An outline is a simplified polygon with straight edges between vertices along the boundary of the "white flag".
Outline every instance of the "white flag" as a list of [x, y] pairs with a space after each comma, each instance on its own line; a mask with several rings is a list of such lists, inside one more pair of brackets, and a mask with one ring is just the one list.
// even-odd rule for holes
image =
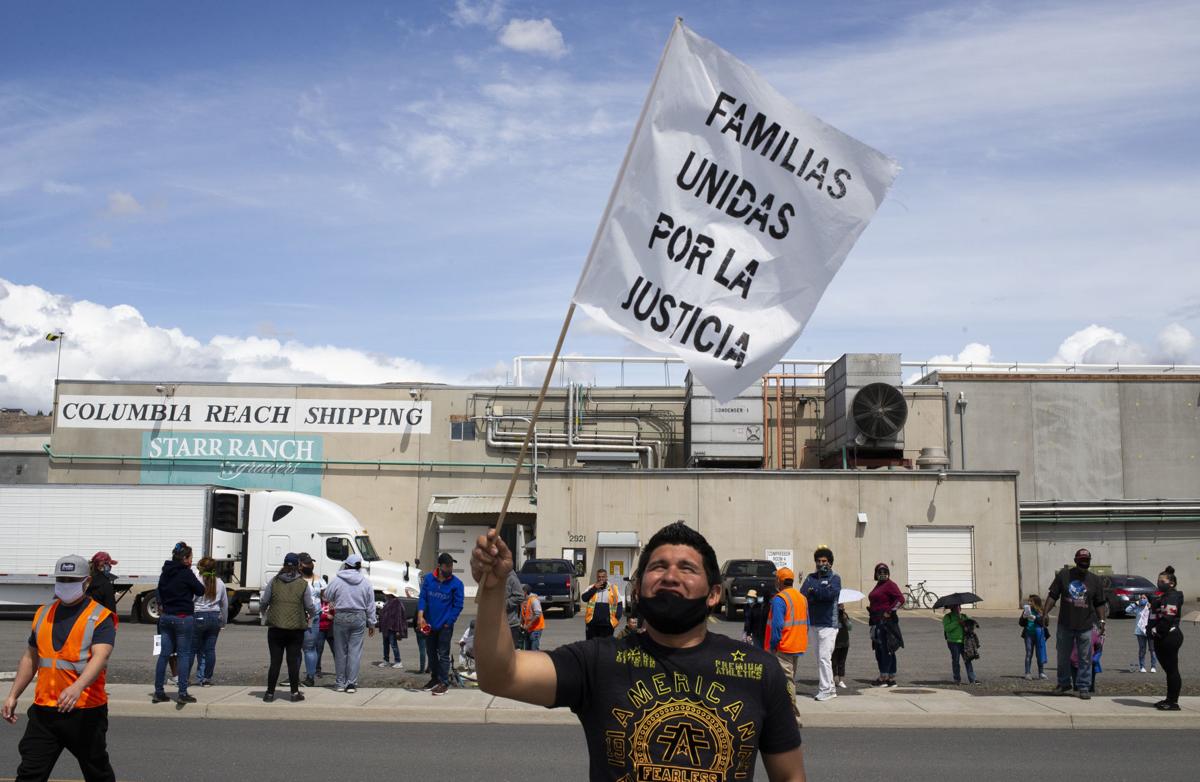
[[721, 402], [734, 398], [772, 368], [799, 336], [832, 278], [880, 204], [900, 167], [892, 160], [796, 107], [745, 64], [677, 22], [574, 296], [574, 302], [594, 318], [652, 350], [675, 353]]

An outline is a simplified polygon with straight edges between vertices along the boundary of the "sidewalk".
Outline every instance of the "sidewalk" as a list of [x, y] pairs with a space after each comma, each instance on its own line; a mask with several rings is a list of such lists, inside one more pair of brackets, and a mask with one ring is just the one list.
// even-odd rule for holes
[[[1160, 698], [1143, 696], [1095, 697], [1088, 701], [1066, 696], [1001, 696], [975, 697], [958, 690], [900, 686], [894, 689], [869, 689], [819, 704], [808, 698], [797, 699], [803, 722], [807, 728], [953, 728], [1154, 729], [1200, 729], [1200, 697], [1182, 697], [1180, 712], [1159, 712], [1151, 706]], [[278, 690], [275, 703], [262, 703], [263, 687], [221, 686], [189, 689], [199, 702], [194, 704], [150, 703], [151, 685], [109, 684], [109, 714], [118, 717], [162, 717], [167, 718], [332, 720], [409, 723], [578, 724], [574, 715], [567, 709], [546, 709], [491, 696], [476, 689], [455, 689], [442, 696], [396, 688], [361, 688], [354, 694], [337, 693], [327, 688], [304, 688], [305, 702], [290, 703], [286, 690]]]

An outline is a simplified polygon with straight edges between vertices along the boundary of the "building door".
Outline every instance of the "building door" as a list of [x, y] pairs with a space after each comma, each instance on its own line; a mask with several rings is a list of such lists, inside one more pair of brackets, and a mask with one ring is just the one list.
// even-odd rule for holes
[[912, 527], [907, 530], [907, 582], [915, 588], [918, 582], [926, 581], [925, 588], [941, 597], [955, 592], [974, 591], [973, 548], [973, 531], [971, 527]]

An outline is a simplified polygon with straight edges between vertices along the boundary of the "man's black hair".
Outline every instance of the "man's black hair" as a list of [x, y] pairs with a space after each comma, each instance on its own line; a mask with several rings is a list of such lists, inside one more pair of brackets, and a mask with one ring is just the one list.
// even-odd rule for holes
[[642, 551], [634, 574], [638, 585], [653, 552], [659, 547], [665, 545], [684, 545], [694, 548], [701, 556], [708, 583], [710, 587], [721, 583], [718, 561], [714, 550], [701, 533], [689, 527], [683, 521], [678, 521], [664, 527], [654, 534]]

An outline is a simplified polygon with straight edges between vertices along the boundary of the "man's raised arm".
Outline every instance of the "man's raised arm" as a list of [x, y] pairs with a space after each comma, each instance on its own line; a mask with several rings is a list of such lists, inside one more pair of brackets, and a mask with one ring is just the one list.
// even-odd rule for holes
[[478, 585], [478, 611], [476, 619], [475, 651], [477, 680], [481, 689], [489, 694], [544, 706], [551, 706], [556, 699], [557, 675], [553, 662], [548, 655], [539, 651], [515, 651], [507, 620], [505, 599], [507, 575], [513, 569], [513, 558], [510, 550], [493, 529], [485, 535], [479, 536], [470, 563], [473, 575]]

